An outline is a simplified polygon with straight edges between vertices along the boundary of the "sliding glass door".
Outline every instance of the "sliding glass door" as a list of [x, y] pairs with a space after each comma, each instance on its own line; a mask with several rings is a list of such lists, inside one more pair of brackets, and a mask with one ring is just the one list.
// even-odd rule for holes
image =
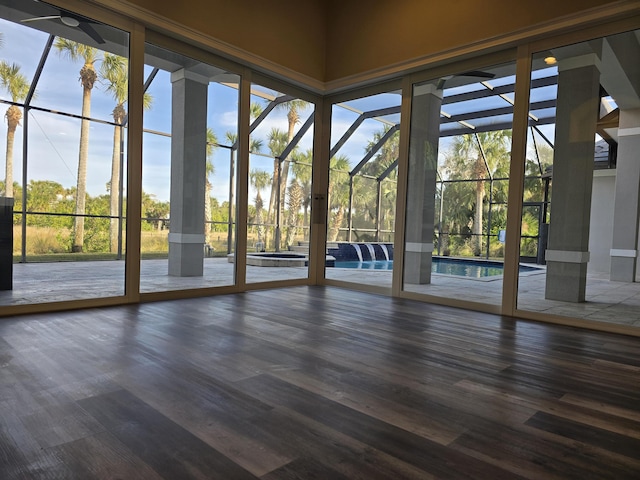
[[502, 294], [512, 126], [515, 80], [515, 63], [509, 63], [443, 76], [414, 84], [412, 89], [411, 122], [409, 137], [408, 179], [406, 201], [404, 259], [402, 280], [404, 292], [438, 298], [448, 303], [488, 304], [498, 308], [502, 305]]
[[3, 46], [0, 58], [0, 101], [4, 106], [5, 127], [0, 132], [4, 153], [0, 158], [1, 167], [0, 196], [7, 213], [2, 233], [8, 261], [1, 272], [0, 305], [12, 305], [123, 296], [125, 284], [126, 197], [129, 36], [127, 32], [86, 17], [62, 11], [62, 15], [69, 14], [74, 21], [63, 22], [59, 17], [61, 11], [43, 2], [4, 2], [0, 7], [0, 28]]
[[640, 294], [638, 270], [638, 254], [640, 165], [637, 158], [640, 141], [640, 74], [637, 67], [640, 52], [639, 31], [630, 31], [569, 45], [550, 45], [532, 55], [529, 115], [537, 121], [531, 121], [528, 142], [520, 253], [521, 258], [534, 258], [543, 269], [541, 274], [519, 273], [517, 308], [523, 312], [575, 318], [625, 326], [640, 326]]
[[394, 263], [394, 243], [400, 132], [401, 91], [397, 89], [365, 96], [337, 101], [332, 104], [328, 200], [326, 279], [386, 289], [391, 288]]
[[247, 283], [255, 283], [286, 280], [302, 280], [308, 278], [311, 213], [311, 192], [315, 106], [313, 102], [305, 100], [295, 95], [254, 82], [251, 87], [251, 102], [249, 152], [249, 193], [248, 198], [246, 278]]
[[140, 290], [144, 293], [226, 286], [234, 285], [235, 225], [235, 191], [238, 151], [238, 105], [240, 77], [212, 63], [147, 42], [145, 49], [144, 122], [142, 188], [141, 249]]

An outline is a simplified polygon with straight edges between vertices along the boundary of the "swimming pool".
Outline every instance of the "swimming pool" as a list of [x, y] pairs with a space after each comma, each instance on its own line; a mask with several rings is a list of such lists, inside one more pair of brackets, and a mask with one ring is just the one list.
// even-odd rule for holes
[[374, 270], [393, 270], [393, 260], [385, 261], [387, 260], [363, 261], [337, 261], [336, 259], [334, 267], [338, 268], [342, 268]]
[[[432, 260], [432, 273], [448, 275], [453, 275], [474, 278], [482, 278], [495, 276], [499, 276], [503, 274], [503, 263], [499, 262], [470, 259], [459, 259], [435, 257]], [[335, 267], [340, 268], [346, 268], [370, 270], [393, 270], [393, 261], [377, 260], [375, 261], [335, 261]], [[538, 271], [541, 269], [534, 267], [519, 265], [520, 273]]]

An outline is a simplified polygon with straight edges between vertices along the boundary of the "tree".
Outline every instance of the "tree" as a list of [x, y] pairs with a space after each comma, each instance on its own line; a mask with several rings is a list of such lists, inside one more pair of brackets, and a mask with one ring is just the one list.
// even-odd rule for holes
[[255, 206], [256, 213], [255, 220], [257, 227], [258, 242], [265, 243], [265, 227], [263, 223], [262, 212], [264, 205], [261, 195], [261, 191], [271, 182], [271, 177], [266, 171], [254, 169], [250, 173], [250, 184], [256, 189]]
[[[441, 190], [437, 191], [436, 206], [436, 211], [440, 211], [438, 226], [439, 234], [439, 253], [443, 255], [448, 256], [452, 254], [452, 249], [460, 245], [468, 236], [474, 213], [475, 190], [470, 182], [453, 182], [451, 183], [445, 183], [441, 186]], [[442, 210], [438, 210], [440, 205]], [[450, 235], [454, 235], [453, 240]]]
[[72, 252], [82, 252], [84, 241], [84, 219], [86, 203], [86, 182], [90, 124], [91, 100], [92, 90], [98, 77], [94, 64], [98, 58], [98, 49], [62, 38], [57, 38], [54, 45], [60, 55], [68, 57], [73, 62], [80, 60], [84, 62], [80, 72], [80, 82], [83, 88], [81, 129], [80, 138], [76, 196], [76, 202], [74, 222], [74, 230]]
[[[111, 93], [116, 103], [112, 113], [115, 125], [114, 126], [112, 161], [111, 175], [109, 184], [110, 200], [110, 253], [116, 253], [118, 244], [119, 217], [120, 177], [123, 131], [126, 124], [127, 113], [125, 106], [128, 99], [128, 60], [123, 57], [105, 52], [100, 70], [100, 75], [107, 83], [106, 91]], [[153, 102], [150, 94], [145, 92], [143, 99], [143, 107], [148, 110]]]
[[[287, 110], [287, 116], [288, 128], [286, 134], [277, 129], [272, 129], [269, 137], [269, 141], [271, 153], [274, 157], [278, 157], [295, 136], [295, 125], [300, 122], [299, 112], [307, 107], [308, 103], [302, 100], [293, 100], [279, 104], [277, 108]], [[276, 196], [279, 188], [280, 194], [279, 203], [277, 207], [281, 213], [284, 209], [285, 197], [284, 192], [286, 192], [289, 167], [289, 163], [286, 158], [274, 158], [274, 171], [272, 177], [272, 187], [270, 197], [268, 215], [270, 219], [276, 216]], [[277, 130], [278, 136], [277, 141], [273, 136]], [[280, 245], [275, 245], [277, 250]]]
[[295, 237], [296, 236], [299, 224], [299, 213], [303, 200], [303, 191], [300, 185], [294, 177], [291, 182], [288, 189], [288, 203], [289, 207], [287, 219], [287, 223], [288, 227], [286, 231], [285, 241], [284, 243], [287, 247], [291, 246]]
[[[393, 214], [395, 210], [397, 187], [397, 168], [394, 168], [385, 179], [381, 180], [380, 213], [376, 210], [378, 190], [370, 187], [372, 179], [367, 179], [368, 188], [363, 188], [364, 182], [354, 182], [354, 202], [363, 212], [368, 214], [368, 222], [377, 223], [377, 216], [381, 221], [380, 229], [391, 230], [395, 227]], [[395, 131], [381, 146], [376, 154], [361, 170], [360, 174], [363, 178], [367, 176], [377, 178], [381, 176], [399, 157], [399, 131]], [[386, 124], [382, 130], [375, 132], [372, 139], [364, 149], [367, 154], [387, 133], [392, 128]]]
[[30, 211], [39, 212], [54, 212], [55, 204], [64, 198], [65, 194], [65, 190], [63, 186], [56, 182], [48, 180], [37, 180], [31, 179], [27, 187], [27, 201]]
[[[231, 229], [231, 223], [235, 217], [235, 182], [233, 181], [235, 176], [235, 157], [238, 146], [238, 137], [237, 133], [233, 133], [229, 131], [225, 134], [226, 139], [232, 147], [231, 150], [230, 171], [229, 175], [231, 180], [230, 189], [229, 202], [225, 205], [228, 210], [226, 215], [229, 228], [227, 240], [228, 242], [228, 251], [230, 252], [233, 239], [233, 232]], [[262, 141], [251, 137], [249, 139], [249, 153], [259, 153], [262, 148]], [[254, 120], [262, 111], [262, 107], [256, 103], [251, 103], [250, 116]]]
[[[13, 172], [13, 153], [15, 132], [22, 118], [22, 109], [16, 105], [10, 105], [5, 114], [7, 121], [6, 159], [5, 178], [5, 197], [14, 197]], [[25, 76], [20, 71], [20, 67], [16, 63], [12, 64], [2, 61], [0, 64], [0, 83], [7, 91], [11, 97], [12, 102], [16, 103], [25, 99], [28, 93], [30, 86]]]
[[[297, 99], [285, 103], [279, 104], [278, 108], [285, 109], [287, 110], [287, 119], [288, 125], [286, 146], [291, 142], [295, 134], [295, 127], [300, 121], [300, 111], [306, 109], [308, 102]], [[281, 159], [283, 164], [281, 170], [280, 189], [281, 193], [286, 191], [289, 167], [289, 163], [286, 158]], [[284, 195], [281, 195], [281, 209], [284, 209]]]
[[[281, 176], [281, 160], [279, 157], [280, 153], [285, 149], [288, 143], [287, 138], [287, 133], [276, 128], [272, 128], [268, 136], [268, 146], [270, 153], [274, 158], [273, 163], [272, 186], [270, 194], [270, 201], [269, 201], [267, 218], [270, 223], [275, 224], [277, 223], [277, 213], [276, 208], [280, 208], [280, 204], [276, 205], [277, 188], [279, 188], [279, 184], [278, 180]], [[280, 246], [276, 245], [274, 233], [274, 247], [277, 251]], [[285, 190], [281, 190], [281, 197], [282, 197]]]
[[169, 218], [170, 208], [169, 202], [161, 202], [157, 201], [155, 195], [142, 192], [142, 209], [141, 213], [142, 217], [146, 219], [146, 224], [142, 224], [150, 226], [146, 230], [154, 228], [159, 232], [166, 227], [166, 220]]
[[[301, 188], [302, 197], [303, 219], [303, 226], [309, 226], [309, 208], [311, 207], [312, 191], [312, 187], [311, 183], [312, 179], [312, 169], [313, 151], [310, 149], [303, 153], [296, 153], [293, 157], [294, 160], [291, 167], [296, 180]], [[304, 239], [309, 240], [309, 229], [304, 229]]]
[[[451, 147], [453, 155], [449, 155], [447, 167], [449, 171], [449, 177], [454, 176], [475, 180], [475, 197], [474, 214], [472, 230], [475, 240], [473, 244], [473, 255], [478, 256], [482, 254], [483, 214], [486, 179], [492, 177], [497, 167], [509, 161], [509, 144], [512, 133], [508, 130], [499, 130], [455, 137]], [[472, 165], [471, 172], [467, 168], [468, 164]]]
[[330, 173], [328, 191], [328, 209], [330, 214], [327, 238], [328, 242], [335, 242], [338, 237], [340, 228], [344, 219], [344, 214], [349, 202], [349, 190], [348, 185], [350, 164], [347, 157], [341, 155], [330, 160]]
[[205, 243], [209, 243], [212, 229], [212, 215], [211, 194], [212, 186], [209, 180], [209, 176], [213, 174], [215, 170], [211, 157], [218, 145], [218, 140], [213, 130], [208, 127], [206, 133], [207, 138], [206, 153], [206, 163], [205, 186], [205, 222], [204, 226], [205, 238]]

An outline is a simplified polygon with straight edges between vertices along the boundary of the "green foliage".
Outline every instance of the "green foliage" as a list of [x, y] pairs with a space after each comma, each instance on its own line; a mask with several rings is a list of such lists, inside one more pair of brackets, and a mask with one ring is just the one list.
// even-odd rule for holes
[[212, 232], [228, 232], [228, 227], [229, 213], [228, 202], [224, 202], [221, 206], [216, 198], [211, 198], [211, 203], [212, 219], [211, 217], [212, 225]]
[[[436, 199], [442, 213], [436, 215], [440, 237], [438, 246], [441, 254], [456, 256], [477, 256], [486, 254], [486, 234], [495, 235], [506, 226], [506, 204], [508, 193], [508, 181], [500, 180], [509, 176], [510, 146], [511, 131], [495, 131], [454, 137], [450, 147], [443, 155], [444, 161], [439, 170], [439, 177], [446, 180]], [[491, 252], [491, 241], [488, 248]]]
[[[109, 228], [110, 222], [108, 218], [87, 217], [85, 220], [85, 234], [83, 247], [83, 251], [88, 252], [109, 252]], [[102, 195], [97, 197], [87, 197], [87, 204], [86, 211], [87, 215], [94, 215], [109, 216], [109, 195]]]

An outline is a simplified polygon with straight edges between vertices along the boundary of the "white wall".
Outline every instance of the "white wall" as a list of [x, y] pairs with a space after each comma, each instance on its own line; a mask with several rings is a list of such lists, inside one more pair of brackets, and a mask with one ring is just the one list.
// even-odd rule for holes
[[609, 274], [610, 270], [610, 251], [612, 247], [613, 216], [614, 208], [614, 200], [616, 169], [594, 171], [593, 186], [591, 208], [589, 242], [590, 260], [588, 266], [588, 273], [592, 274], [597, 273]]

